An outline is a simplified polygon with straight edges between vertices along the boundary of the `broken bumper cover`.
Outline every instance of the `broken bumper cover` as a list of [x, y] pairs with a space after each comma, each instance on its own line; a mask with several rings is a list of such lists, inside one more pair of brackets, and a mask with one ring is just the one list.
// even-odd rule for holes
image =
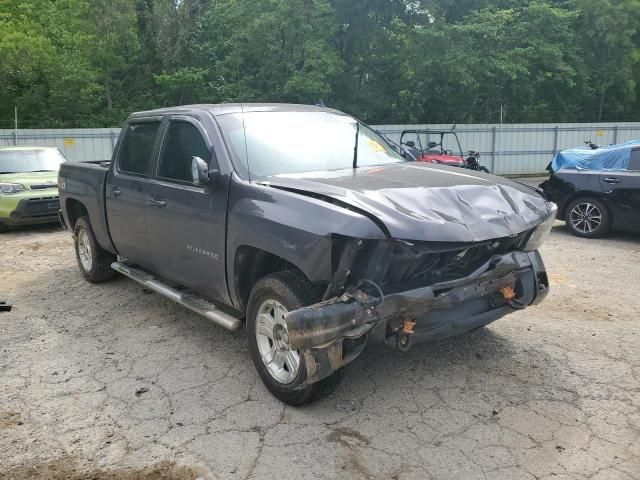
[[363, 350], [371, 330], [382, 331], [386, 339], [403, 338], [407, 340], [406, 346], [422, 341], [438, 340], [485, 325], [511, 312], [539, 302], [547, 295], [549, 285], [543, 261], [537, 251], [514, 251], [501, 255], [496, 255], [467, 277], [411, 290], [384, 295], [375, 284], [365, 281], [352, 293], [291, 312], [285, 317], [291, 346], [303, 355], [307, 372], [306, 383], [316, 382], [356, 358]]

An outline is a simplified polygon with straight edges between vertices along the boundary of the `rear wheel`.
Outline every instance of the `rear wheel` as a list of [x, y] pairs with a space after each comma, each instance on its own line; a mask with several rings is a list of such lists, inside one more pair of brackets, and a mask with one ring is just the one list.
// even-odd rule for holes
[[321, 301], [323, 288], [314, 287], [300, 272], [286, 271], [268, 275], [258, 281], [250, 295], [247, 311], [247, 334], [250, 352], [255, 366], [261, 379], [267, 388], [276, 398], [290, 405], [299, 405], [317, 400], [329, 394], [334, 390], [342, 375], [341, 370], [334, 372], [328, 377], [318, 382], [303, 386], [306, 376], [306, 369], [304, 358], [299, 351], [290, 349], [287, 329], [284, 319], [287, 312]]
[[88, 217], [84, 216], [77, 220], [74, 229], [74, 240], [77, 262], [82, 275], [87, 280], [92, 283], [101, 283], [112, 279], [117, 274], [110, 266], [116, 259], [115, 255], [111, 254], [100, 247], [96, 240], [89, 221]]
[[569, 203], [566, 209], [565, 220], [570, 231], [577, 236], [587, 238], [596, 238], [607, 234], [611, 229], [611, 219], [609, 211], [601, 201], [592, 197], [580, 197]]

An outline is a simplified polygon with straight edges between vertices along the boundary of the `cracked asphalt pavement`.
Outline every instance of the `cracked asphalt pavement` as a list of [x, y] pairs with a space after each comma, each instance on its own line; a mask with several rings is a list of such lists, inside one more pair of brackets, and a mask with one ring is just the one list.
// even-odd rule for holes
[[83, 281], [75, 264], [71, 236], [55, 227], [25, 229], [0, 236], [0, 299], [13, 305], [12, 312], [0, 312], [0, 478], [185, 479], [337, 479], [640, 479], [640, 238], [619, 233], [602, 240], [583, 240], [570, 236], [559, 221], [542, 253], [550, 273], [552, 290], [545, 303], [501, 319], [486, 328], [400, 354], [383, 345], [369, 345], [364, 354], [350, 365], [340, 386], [330, 397], [309, 406], [294, 408], [278, 403], [263, 387], [251, 362], [244, 333], [234, 335], [123, 278], [99, 286]]

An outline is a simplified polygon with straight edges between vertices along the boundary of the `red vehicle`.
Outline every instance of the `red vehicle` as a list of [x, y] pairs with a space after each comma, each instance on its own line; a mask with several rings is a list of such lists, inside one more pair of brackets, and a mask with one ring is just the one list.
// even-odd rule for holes
[[417, 129], [419, 130], [405, 130], [401, 132], [400, 142], [416, 159], [416, 161], [437, 163], [452, 166], [466, 168], [478, 171], [489, 172], [486, 167], [480, 166], [479, 161], [479, 152], [469, 151], [469, 157], [465, 158], [457, 135], [453, 129], [447, 130]]
[[465, 161], [457, 134], [452, 130], [437, 130], [423, 129], [421, 130], [404, 130], [401, 134], [400, 143], [408, 148], [418, 161], [437, 163], [454, 166], [464, 166]]

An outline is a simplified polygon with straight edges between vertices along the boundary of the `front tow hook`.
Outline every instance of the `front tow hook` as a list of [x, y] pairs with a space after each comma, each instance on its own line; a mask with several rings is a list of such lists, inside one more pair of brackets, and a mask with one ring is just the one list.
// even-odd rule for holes
[[504, 305], [508, 305], [515, 310], [521, 310], [526, 308], [526, 306], [518, 300], [516, 298], [516, 292], [512, 286], [505, 286], [494, 294], [489, 300], [489, 303], [492, 308], [496, 308], [500, 307]]
[[411, 336], [413, 335], [416, 322], [416, 318], [409, 318], [404, 320], [401, 325], [398, 329], [396, 333], [396, 347], [399, 351], [404, 352], [408, 351], [411, 346]]

